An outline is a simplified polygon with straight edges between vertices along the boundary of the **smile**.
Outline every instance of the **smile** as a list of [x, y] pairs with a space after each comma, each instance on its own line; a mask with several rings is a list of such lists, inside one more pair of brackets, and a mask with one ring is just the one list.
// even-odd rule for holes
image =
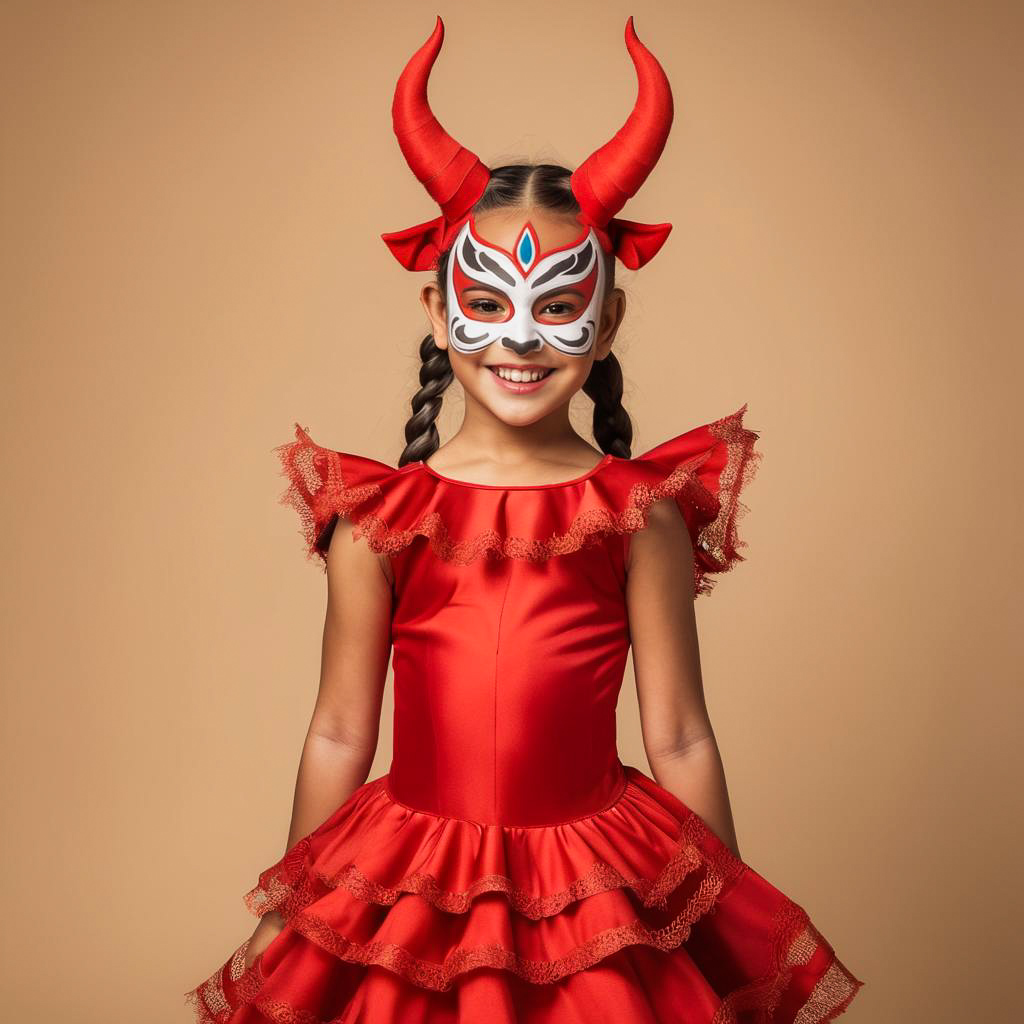
[[553, 372], [553, 368], [523, 367], [516, 367], [501, 365], [493, 365], [488, 367], [492, 372], [506, 380], [517, 382], [530, 382], [539, 380]]
[[532, 367], [517, 367], [498, 365], [492, 365], [487, 368], [503, 388], [520, 393], [536, 390], [554, 372], [554, 368]]

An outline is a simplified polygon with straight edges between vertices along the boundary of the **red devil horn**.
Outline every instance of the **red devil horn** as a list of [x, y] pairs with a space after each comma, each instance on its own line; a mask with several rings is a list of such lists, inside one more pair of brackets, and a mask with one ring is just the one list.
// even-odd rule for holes
[[571, 176], [570, 186], [588, 222], [599, 227], [605, 226], [641, 186], [655, 165], [664, 147], [673, 120], [673, 103], [670, 85], [663, 69], [655, 57], [636, 37], [631, 16], [626, 23], [625, 42], [635, 67], [638, 80], [638, 92], [633, 111], [614, 137], [585, 160]]
[[432, 35], [411, 57], [397, 82], [392, 106], [393, 126], [401, 149], [412, 171], [439, 205], [446, 219], [451, 221], [464, 215], [482, 194], [490, 178], [490, 171], [474, 154], [462, 146], [445, 131], [431, 111], [427, 97], [427, 85], [430, 73], [441, 47], [444, 34], [443, 23], [439, 15]]

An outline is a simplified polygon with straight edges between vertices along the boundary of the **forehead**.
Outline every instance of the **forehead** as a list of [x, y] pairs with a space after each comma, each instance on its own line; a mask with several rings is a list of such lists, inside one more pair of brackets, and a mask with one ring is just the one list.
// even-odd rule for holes
[[473, 216], [475, 235], [484, 242], [511, 252], [525, 225], [529, 222], [536, 234], [541, 253], [568, 245], [579, 238], [584, 229], [578, 218], [571, 214], [559, 214], [537, 208], [516, 208], [505, 210], [497, 210]]

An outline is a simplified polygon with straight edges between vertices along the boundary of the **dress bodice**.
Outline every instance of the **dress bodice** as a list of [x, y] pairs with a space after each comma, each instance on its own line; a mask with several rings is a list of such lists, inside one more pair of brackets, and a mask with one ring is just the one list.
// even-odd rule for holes
[[281, 499], [299, 509], [309, 556], [325, 561], [334, 525], [340, 515], [356, 523], [353, 538], [390, 557], [394, 575], [392, 630], [395, 711], [392, 764], [386, 778], [392, 798], [414, 809], [487, 824], [527, 826], [563, 823], [600, 811], [618, 799], [626, 780], [616, 747], [616, 708], [630, 643], [625, 590], [629, 536], [646, 526], [649, 507], [662, 497], [676, 500], [694, 540], [694, 595], [709, 592], [715, 575], [742, 559], [735, 523], [743, 510], [738, 495], [760, 456], [752, 450], [757, 434], [741, 425], [746, 406], [731, 416], [691, 430], [632, 460], [608, 456], [591, 471], [565, 484], [501, 487], [452, 481], [416, 461], [397, 470], [370, 458], [321, 448], [296, 424], [296, 440], [278, 449], [290, 485]]
[[395, 706], [393, 756], [388, 782], [393, 796], [409, 806], [482, 822], [527, 825], [564, 821], [602, 808], [615, 798], [624, 781], [615, 743], [615, 708], [630, 642], [625, 610], [623, 545], [611, 542], [538, 563], [515, 559], [481, 559], [464, 566], [438, 560], [426, 545], [412, 545], [395, 559], [395, 602], [392, 633]]

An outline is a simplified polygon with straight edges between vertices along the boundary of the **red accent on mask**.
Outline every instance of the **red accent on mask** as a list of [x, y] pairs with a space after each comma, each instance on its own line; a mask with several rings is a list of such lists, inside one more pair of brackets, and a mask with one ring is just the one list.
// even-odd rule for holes
[[456, 259], [453, 268], [453, 283], [456, 296], [461, 311], [468, 319], [493, 323], [501, 323], [508, 322], [515, 314], [515, 308], [510, 296], [503, 290], [502, 295], [508, 305], [507, 313], [499, 319], [488, 319], [484, 317], [477, 311], [467, 306], [463, 299], [463, 292], [474, 287], [485, 289], [489, 289], [491, 286], [481, 284], [477, 281], [467, 276], [463, 270], [460, 262]]

